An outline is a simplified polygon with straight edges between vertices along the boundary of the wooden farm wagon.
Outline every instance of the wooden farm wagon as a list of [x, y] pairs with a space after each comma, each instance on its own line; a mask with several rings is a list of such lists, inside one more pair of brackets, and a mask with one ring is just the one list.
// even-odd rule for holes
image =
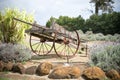
[[68, 57], [66, 58], [70, 58], [74, 56], [75, 56], [75, 55], [78, 51], [80, 43], [79, 35], [78, 35], [77, 31], [70, 32], [62, 28], [62, 30], [54, 27], [58, 27], [54, 25], [52, 29], [51, 28], [47, 28], [34, 23], [33, 24], [16, 18], [13, 18], [14, 20], [19, 21], [21, 22], [32, 26], [33, 27], [25, 32], [30, 33], [30, 41], [29, 39], [30, 46], [33, 52], [39, 55], [45, 55], [49, 53], [54, 49], [55, 53], [60, 57], [64, 58]]

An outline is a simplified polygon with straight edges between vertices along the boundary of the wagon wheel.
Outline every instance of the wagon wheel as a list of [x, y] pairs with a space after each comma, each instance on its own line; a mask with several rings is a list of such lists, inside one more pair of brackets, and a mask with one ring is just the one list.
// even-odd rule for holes
[[30, 46], [33, 52], [38, 55], [45, 55], [49, 53], [50, 53], [53, 48], [53, 42], [48, 42], [46, 39], [32, 36], [31, 34], [30, 36], [30, 41], [29, 39], [30, 45]]
[[[74, 39], [71, 39], [71, 35], [73, 35], [73, 32], [72, 34], [68, 34], [68, 37], [63, 36], [62, 40], [60, 41], [59, 39], [58, 41], [56, 40], [54, 42], [54, 49], [57, 55], [62, 58], [64, 59], [68, 59], [74, 57], [77, 52], [79, 48], [80, 42], [79, 36], [77, 31], [74, 31], [74, 35], [75, 33], [74, 37], [75, 35], [76, 39], [72, 38]], [[55, 39], [56, 39], [59, 37], [59, 33], [56, 33], [55, 35]], [[64, 32], [65, 34], [67, 33], [65, 32]]]

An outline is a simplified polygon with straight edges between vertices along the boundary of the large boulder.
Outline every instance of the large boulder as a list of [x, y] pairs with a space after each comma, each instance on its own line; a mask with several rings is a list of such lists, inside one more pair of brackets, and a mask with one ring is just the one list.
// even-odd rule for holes
[[104, 72], [101, 68], [97, 67], [93, 66], [95, 67], [90, 67], [84, 70], [82, 74], [82, 77], [86, 80], [102, 80], [106, 78], [106, 76]]
[[115, 70], [113, 69], [111, 70], [107, 72], [106, 71], [106, 76], [112, 80], [120, 80], [120, 76], [118, 72]]
[[13, 65], [12, 71], [16, 73], [24, 74], [25, 73], [25, 69], [23, 65], [21, 63], [17, 63]]
[[81, 73], [80, 74], [80, 69], [77, 67], [65, 66], [67, 67], [62, 66], [64, 67], [58, 67], [53, 70], [49, 75], [48, 77], [54, 79], [72, 79], [79, 78]]
[[53, 67], [53, 69], [60, 67], [64, 66], [62, 65], [64, 64], [54, 64]]
[[6, 71], [11, 71], [13, 66], [13, 63], [11, 62], [7, 62], [9, 63], [4, 63], [4, 67], [3, 70]]
[[25, 75], [26, 74], [32, 75], [36, 73], [37, 66], [30, 66], [32, 67], [28, 67], [25, 71]]
[[1, 60], [0, 62], [0, 72], [3, 71], [4, 65], [4, 64]]
[[48, 77], [54, 79], [64, 79], [69, 78], [68, 71], [69, 70], [68, 67], [58, 67], [56, 68], [50, 73]]
[[36, 72], [36, 74], [40, 76], [47, 75], [49, 74], [51, 69], [52, 69], [52, 64], [49, 62], [44, 62], [39, 65], [38, 66]]
[[79, 68], [74, 66], [75, 67], [70, 67], [69, 74], [72, 79], [75, 78], [76, 78], [80, 77], [81, 73], [80, 69]]

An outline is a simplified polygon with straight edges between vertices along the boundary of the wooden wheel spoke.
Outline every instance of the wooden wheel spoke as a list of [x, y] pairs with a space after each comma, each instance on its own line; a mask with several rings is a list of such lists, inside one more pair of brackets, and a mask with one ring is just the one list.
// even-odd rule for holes
[[48, 52], [49, 50], [46, 45], [47, 44], [44, 44], [47, 50]]
[[40, 45], [39, 53], [41, 52], [41, 48], [43, 47], [41, 47], [43, 43]]
[[37, 52], [37, 48], [38, 48], [40, 44], [38, 44], [35, 49]]
[[41, 42], [37, 42], [37, 43], [32, 44], [32, 46], [39, 44]]
[[66, 50], [66, 46], [65, 44], [65, 49], [64, 56], [67, 51]]
[[[77, 31], [74, 31], [74, 34], [71, 32], [62, 30], [64, 31], [59, 34], [59, 33], [60, 32], [56, 33], [56, 35], [54, 39], [58, 37], [60, 37], [60, 41], [62, 42], [59, 42], [64, 44], [60, 44], [58, 47], [57, 43], [53, 43], [56, 45], [54, 45], [54, 49], [56, 53], [59, 57], [64, 57], [62, 58], [66, 59], [64, 58], [68, 56], [68, 58], [72, 58], [74, 55], [75, 57], [75, 55], [77, 52], [79, 48], [80, 42], [79, 36]], [[73, 34], [74, 36], [70, 36]]]
[[46, 43], [49, 47], [53, 47], [47, 43]]
[[66, 55], [69, 55], [69, 46], [67, 44], [67, 46], [68, 50], [67, 48], [68, 54]]
[[[45, 55], [49, 53], [50, 53], [53, 48], [53, 47], [54, 46], [52, 41], [50, 44], [46, 42], [48, 40], [43, 41], [45, 40], [42, 38], [40, 37], [36, 37], [32, 35], [30, 35], [30, 41], [29, 39], [31, 50], [32, 48], [32, 51], [39, 55]], [[42, 39], [43, 39], [42, 41], [41, 39]], [[37, 53], [36, 51], [37, 49]]]
[[44, 53], [44, 42], [43, 45], [42, 49], [43, 47], [43, 55]]
[[62, 48], [60, 47], [65, 46], [63, 45], [61, 46], [60, 44], [60, 46], [56, 48], [57, 49]]
[[70, 46], [68, 44], [68, 46], [72, 53], [74, 53], [74, 52]]
[[64, 45], [63, 49], [60, 50], [62, 51], [61, 53], [62, 55], [64, 50], [65, 52], [65, 47], [67, 46]]

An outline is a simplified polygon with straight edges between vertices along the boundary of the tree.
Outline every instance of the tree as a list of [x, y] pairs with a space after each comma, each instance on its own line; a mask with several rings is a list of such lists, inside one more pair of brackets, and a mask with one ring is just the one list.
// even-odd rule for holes
[[52, 25], [53, 21], [56, 21], [56, 18], [52, 17], [49, 17], [51, 18], [47, 21], [46, 26], [46, 27], [50, 28]]
[[95, 5], [95, 14], [98, 15], [100, 9], [101, 10], [103, 11], [101, 12], [106, 12], [111, 13], [113, 10], [113, 6], [111, 5], [115, 2], [112, 0], [91, 0], [90, 3], [94, 3]]
[[70, 31], [81, 29], [84, 27], [84, 23], [85, 21], [81, 16], [75, 17], [61, 16], [57, 19], [52, 17], [51, 16], [50, 20], [47, 20], [49, 21], [45, 24], [49, 27], [53, 24], [52, 23], [53, 18], [56, 22], [58, 24], [62, 26], [66, 29]]
[[90, 18], [86, 20], [85, 24], [85, 28], [84, 26], [83, 30], [85, 33], [87, 30], [91, 30], [95, 33], [111, 34], [119, 33], [120, 34], [119, 26], [120, 24], [120, 12], [114, 12], [109, 14], [105, 13], [101, 15], [94, 15], [90, 16]]

